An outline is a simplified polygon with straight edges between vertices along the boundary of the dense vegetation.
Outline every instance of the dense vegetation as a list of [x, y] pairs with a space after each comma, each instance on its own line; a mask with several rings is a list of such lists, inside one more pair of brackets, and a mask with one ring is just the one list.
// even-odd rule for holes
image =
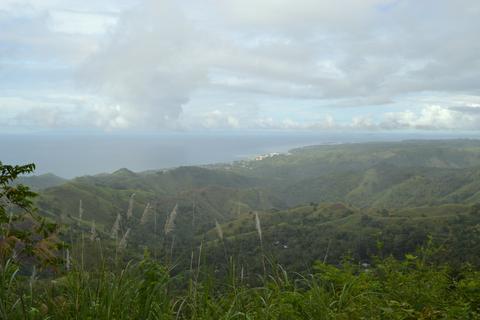
[[366, 267], [346, 262], [339, 267], [320, 263], [314, 265], [310, 274], [305, 276], [290, 274], [278, 266], [255, 286], [250, 286], [243, 281], [239, 270], [232, 270], [232, 274], [222, 282], [203, 271], [201, 263], [186, 278], [172, 277], [164, 266], [148, 258], [120, 269], [104, 269], [89, 272], [80, 268], [71, 270], [62, 277], [51, 280], [39, 280], [32, 276], [20, 278], [15, 265], [7, 265], [2, 269], [1, 288], [4, 292], [2, 296], [2, 317], [6, 319], [480, 319], [480, 273], [467, 268], [454, 273], [448, 268], [429, 264], [422, 256], [408, 255], [405, 261], [401, 262], [392, 258], [376, 261], [375, 265]]
[[417, 141], [320, 146], [293, 150], [288, 154], [268, 156], [261, 160], [137, 173], [124, 169], [108, 174], [81, 177], [66, 182], [51, 176], [23, 178], [20, 182], [33, 185], [40, 194], [35, 202], [40, 216], [35, 213], [30, 200], [35, 194], [13, 180], [22, 173], [31, 171], [34, 167], [10, 167], [4, 174], [4, 190], [20, 190], [20, 196], [3, 211], [1, 244], [13, 228], [25, 226], [25, 222], [12, 222], [12, 217], [21, 217], [23, 211], [33, 212], [28, 221], [29, 228], [20, 242], [30, 242], [33, 249], [21, 259], [4, 250], [0, 272], [1, 310], [3, 318], [102, 319], [228, 319], [480, 319], [480, 161], [480, 142], [475, 140], [452, 141]]

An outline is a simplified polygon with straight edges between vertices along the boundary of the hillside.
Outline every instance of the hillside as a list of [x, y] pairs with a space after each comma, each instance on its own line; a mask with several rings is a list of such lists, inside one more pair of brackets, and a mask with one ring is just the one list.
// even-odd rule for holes
[[415, 206], [456, 202], [475, 203], [477, 198], [475, 184], [479, 176], [480, 154], [480, 142], [476, 140], [453, 140], [449, 141], [410, 141], [390, 143], [370, 143], [318, 146], [307, 147], [293, 150], [287, 154], [272, 156], [259, 161], [250, 161], [238, 162], [222, 169], [251, 177], [262, 177], [273, 191], [284, 199], [288, 206], [295, 206], [306, 202], [341, 201], [357, 206], [393, 207]]
[[18, 184], [23, 184], [29, 186], [33, 190], [39, 190], [48, 188], [61, 185], [67, 181], [66, 179], [57, 176], [51, 173], [46, 173], [48, 174], [28, 176], [19, 177], [16, 182]]
[[[129, 205], [130, 197], [135, 194], [133, 204], [133, 218], [139, 221], [148, 203], [160, 223], [164, 223], [166, 217], [173, 207], [178, 203], [180, 213], [179, 218], [191, 219], [193, 209], [196, 220], [196, 224], [187, 223], [194, 228], [193, 232], [203, 231], [212, 226], [215, 220], [224, 221], [233, 217], [239, 212], [243, 212], [256, 208], [267, 208], [283, 206], [283, 202], [268, 191], [256, 186], [256, 179], [241, 176], [230, 172], [216, 171], [195, 167], [182, 167], [176, 169], [147, 173], [135, 173], [125, 169], [118, 170], [112, 174], [106, 174], [76, 178], [62, 185], [50, 188], [42, 192], [37, 202], [41, 213], [59, 221], [70, 222], [78, 220], [79, 214], [80, 200], [82, 204], [82, 219], [85, 224], [95, 221], [97, 227], [106, 232], [111, 228], [118, 214], [125, 214]], [[185, 232], [191, 233], [192, 229]]]
[[[206, 236], [215, 261], [222, 261], [223, 250], [218, 250], [215, 226], [216, 221], [222, 225], [229, 250], [237, 256], [253, 257], [259, 249], [252, 213], [258, 211], [264, 230], [265, 243], [277, 259], [300, 270], [317, 259], [330, 259], [333, 263], [349, 252], [357, 259], [366, 259], [377, 251], [377, 241], [384, 241], [385, 251], [399, 256], [425, 242], [429, 234], [434, 234], [439, 239], [446, 239], [456, 222], [463, 226], [465, 217], [474, 225], [478, 222], [469, 214], [480, 199], [480, 141], [471, 140], [449, 141], [410, 141], [398, 143], [375, 143], [309, 147], [293, 150], [289, 154], [277, 155], [259, 160], [244, 161], [226, 165], [215, 165], [203, 167], [182, 167], [166, 170], [135, 173], [127, 169], [121, 169], [111, 174], [81, 177], [42, 191], [37, 203], [42, 214], [73, 227], [74, 232], [88, 232], [93, 222], [102, 236], [108, 239], [117, 216], [121, 215], [120, 232], [131, 229], [130, 252], [141, 252], [144, 245], [162, 251], [169, 240], [163, 235], [163, 228], [172, 209], [178, 205], [175, 227], [176, 257], [187, 263], [188, 252]], [[130, 201], [132, 205], [132, 217], [127, 214]], [[303, 261], [301, 266], [295, 261]]]
[[[317, 260], [337, 264], [347, 255], [355, 261], [371, 261], [372, 256], [387, 254], [402, 258], [406, 252], [411, 252], [424, 243], [431, 237], [438, 243], [450, 243], [455, 249], [439, 253], [438, 259], [457, 261], [469, 261], [479, 265], [480, 261], [474, 253], [480, 250], [480, 239], [475, 235], [480, 224], [480, 211], [475, 207], [457, 204], [442, 205], [440, 206], [390, 210], [360, 209], [348, 206], [341, 203], [325, 203], [300, 206], [281, 211], [273, 210], [258, 213], [261, 224], [263, 248], [276, 262], [295, 270], [306, 270]], [[224, 241], [229, 254], [243, 258], [245, 265], [250, 261], [254, 261], [261, 248], [254, 213], [246, 213], [233, 220], [221, 225]], [[213, 246], [218, 245], [218, 228], [212, 228], [207, 234]], [[223, 261], [221, 250], [215, 250], [218, 261]], [[261, 267], [257, 264], [257, 271]]]
[[480, 197], [477, 187], [480, 183], [480, 142], [475, 140], [455, 140], [451, 141], [410, 141], [399, 143], [374, 143], [319, 146], [292, 150], [289, 154], [277, 155], [258, 161], [243, 161], [232, 164], [203, 167], [181, 167], [176, 169], [138, 173], [123, 168], [111, 174], [77, 178], [64, 185], [43, 191], [39, 205], [45, 212], [71, 214], [77, 211], [79, 200], [83, 199], [86, 211], [95, 213], [89, 219], [111, 220], [118, 210], [125, 207], [131, 194], [135, 193], [139, 205], [143, 206], [150, 201], [158, 202], [160, 206], [175, 201], [190, 203], [194, 201], [207, 202], [210, 210], [223, 212], [211, 216], [221, 217], [231, 210], [229, 203], [238, 202], [238, 206], [259, 210], [274, 208], [280, 209], [312, 202], [343, 202], [360, 207], [396, 208], [451, 203], [462, 203], [475, 204]]

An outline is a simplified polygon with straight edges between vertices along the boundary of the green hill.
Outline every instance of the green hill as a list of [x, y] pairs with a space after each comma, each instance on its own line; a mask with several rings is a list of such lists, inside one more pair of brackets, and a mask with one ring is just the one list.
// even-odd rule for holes
[[[475, 253], [480, 249], [476, 228], [480, 225], [480, 215], [476, 207], [454, 204], [429, 207], [390, 210], [360, 209], [348, 206], [341, 203], [324, 203], [297, 207], [280, 211], [273, 210], [258, 213], [261, 223], [263, 250], [279, 263], [295, 270], [305, 270], [315, 261], [324, 261], [337, 264], [347, 255], [357, 261], [370, 261], [373, 255], [392, 254], [400, 258], [426, 242], [431, 235], [437, 243], [451, 243], [450, 249], [439, 254], [438, 258], [448, 261], [468, 261], [478, 264], [480, 261]], [[259, 254], [261, 249], [254, 213], [246, 213], [233, 220], [221, 225], [225, 243], [229, 254], [242, 257], [248, 266], [248, 261], [255, 261], [255, 256]], [[213, 246], [219, 241], [217, 228], [212, 228], [207, 234]], [[214, 250], [217, 261], [223, 261], [221, 250]], [[257, 263], [257, 272], [261, 266]]]
[[51, 173], [46, 174], [20, 177], [16, 180], [15, 184], [23, 184], [29, 186], [33, 190], [38, 190], [52, 187], [60, 185], [66, 182], [67, 180], [63, 178], [57, 176]]
[[[252, 212], [259, 212], [264, 230], [265, 243], [281, 261], [299, 268], [316, 259], [331, 258], [332, 262], [349, 253], [362, 260], [377, 252], [377, 241], [385, 241], [386, 251], [399, 255], [415, 248], [426, 240], [429, 233], [444, 239], [455, 224], [464, 225], [464, 217], [472, 224], [478, 223], [468, 214], [480, 199], [480, 142], [475, 140], [456, 140], [452, 141], [411, 141], [396, 143], [374, 143], [319, 146], [296, 149], [287, 154], [268, 157], [262, 160], [243, 161], [225, 165], [214, 165], [203, 167], [181, 167], [176, 169], [135, 173], [127, 169], [121, 169], [111, 174], [80, 177], [42, 191], [37, 201], [41, 213], [71, 226], [75, 232], [88, 232], [93, 220], [104, 237], [108, 237], [117, 216], [121, 216], [121, 233], [131, 228], [131, 252], [142, 252], [144, 245], [164, 250], [165, 238], [163, 228], [169, 213], [178, 205], [175, 227], [176, 257], [186, 261], [193, 245], [198, 245], [206, 235], [214, 262], [222, 260], [223, 250], [217, 250], [218, 242], [215, 237], [215, 220], [222, 224], [229, 249], [237, 255], [246, 257], [257, 254], [259, 249]], [[130, 200], [133, 194], [132, 218], [127, 216]], [[149, 208], [146, 219], [142, 219], [147, 204]], [[82, 216], [79, 211], [81, 200]]]

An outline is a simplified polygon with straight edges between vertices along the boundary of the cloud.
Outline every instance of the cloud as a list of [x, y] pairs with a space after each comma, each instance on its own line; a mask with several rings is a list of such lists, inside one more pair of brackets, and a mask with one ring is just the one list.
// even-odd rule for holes
[[450, 108], [437, 105], [431, 105], [423, 108], [417, 113], [408, 110], [402, 112], [388, 113], [384, 116], [384, 120], [380, 123], [379, 127], [385, 129], [391, 130], [400, 129], [444, 130], [476, 130], [480, 129], [480, 107], [464, 107]]
[[43, 127], [52, 128], [64, 127], [67, 123], [70, 125], [65, 117], [65, 111], [57, 107], [38, 107], [29, 109], [27, 112], [20, 113], [15, 116], [13, 120], [20, 126], [35, 126], [41, 124]]
[[367, 115], [357, 116], [351, 118], [343, 121], [339, 121], [329, 114], [325, 115], [319, 120], [310, 120], [296, 121], [288, 118], [280, 120], [269, 117], [258, 118], [248, 125], [252, 127], [267, 129], [286, 130], [335, 131], [372, 131], [419, 130], [440, 131], [463, 130], [480, 130], [480, 106], [448, 107], [444, 107], [437, 105], [426, 105], [418, 111], [409, 110], [398, 112], [388, 112], [383, 114], [376, 120], [372, 117]]
[[120, 17], [115, 30], [106, 44], [100, 50], [90, 57], [83, 67], [81, 78], [86, 87], [107, 101], [105, 108], [109, 109], [108, 105], [114, 104], [115, 113], [124, 113], [123, 117], [129, 117], [122, 123], [157, 127], [169, 127], [177, 120], [182, 111], [182, 106], [188, 102], [191, 93], [207, 80], [207, 70], [204, 64], [203, 35], [196, 32], [195, 28], [189, 23], [177, 5], [172, 1], [147, 1], [127, 12]]
[[[480, 64], [478, 33], [480, 29], [480, 1], [463, 0], [459, 3], [445, 0], [364, 0], [319, 1], [315, 0], [208, 0], [204, 1], [136, 0], [75, 1], [71, 0], [4, 0], [0, 4], [0, 79], [1, 96], [18, 95], [33, 103], [33, 96], [38, 97], [38, 107], [52, 108], [52, 116], [35, 118], [39, 126], [71, 125], [112, 129], [266, 128], [332, 130], [398, 130], [402, 129], [455, 130], [478, 130], [477, 108], [457, 97], [463, 95], [479, 102]], [[42, 95], [50, 95], [56, 91], [68, 95], [89, 97], [80, 103], [64, 100], [44, 106]], [[256, 111], [240, 111], [254, 104]], [[436, 101], [424, 101], [426, 94]]]
[[263, 28], [267, 30], [281, 31], [289, 33], [293, 31], [299, 31], [303, 33], [306, 31], [314, 32], [318, 30], [318, 27], [327, 28], [331, 30], [343, 29], [362, 24], [369, 23], [369, 19], [378, 7], [392, 3], [394, 1], [382, 0], [365, 0], [361, 1], [351, 0], [341, 0], [333, 2], [328, 1], [306, 0], [301, 0], [293, 2], [286, 0], [265, 0], [261, 1], [247, 0], [230, 0], [228, 1], [216, 0], [213, 2], [227, 17], [230, 22], [244, 27], [251, 26], [255, 28]]
[[120, 105], [95, 105], [89, 116], [97, 127], [109, 129], [121, 129], [128, 128], [131, 124], [129, 121], [128, 112], [125, 112]]
[[49, 25], [52, 31], [55, 32], [77, 35], [81, 34], [84, 35], [95, 35], [104, 34], [114, 27], [117, 21], [116, 17], [108, 14], [89, 13], [64, 10], [59, 10], [51, 12]]
[[469, 106], [464, 106], [450, 107], [450, 110], [469, 115], [480, 115], [480, 105], [471, 105]]
[[250, 124], [252, 128], [270, 129], [277, 130], [289, 130], [296, 131], [300, 130], [319, 131], [329, 131], [334, 130], [345, 129], [345, 125], [339, 123], [330, 115], [325, 115], [322, 119], [313, 121], [298, 121], [287, 118], [277, 120], [271, 117], [261, 117], [256, 119]]
[[234, 116], [230, 114], [227, 114], [219, 110], [215, 110], [210, 112], [205, 113], [202, 117], [201, 125], [206, 128], [211, 129], [218, 129], [239, 128], [240, 126], [239, 119]]
[[[476, 17], [480, 6], [476, 1], [462, 1], [462, 5], [453, 5], [447, 1], [425, 1], [420, 4], [416, 1], [339, 1], [334, 3], [308, 0], [294, 1], [234, 1], [223, 1], [219, 6], [224, 9], [229, 21], [237, 22], [229, 27], [232, 33], [243, 39], [238, 51], [246, 60], [230, 59], [230, 66], [224, 67], [238, 75], [239, 70], [243, 70], [241, 81], [229, 81], [224, 86], [260, 92], [273, 95], [287, 94], [301, 98], [357, 100], [375, 95], [383, 97], [384, 101], [392, 100], [402, 94], [429, 91], [474, 91], [480, 75], [472, 67], [480, 64], [478, 55], [472, 54], [480, 49], [476, 36], [480, 23]], [[257, 39], [245, 47], [246, 37]]]
[[[55, 65], [67, 65], [72, 66], [80, 61], [93, 52], [97, 45], [98, 39], [93, 38], [91, 32], [87, 32], [79, 33], [74, 36], [70, 33], [65, 33], [66, 28], [72, 28], [72, 25], [67, 23], [64, 16], [54, 11], [37, 10], [29, 6], [22, 6], [19, 8], [4, 10], [0, 10], [0, 65], [6, 62], [21, 65], [32, 64]], [[93, 17], [98, 17], [99, 15], [75, 13], [78, 19], [83, 16], [88, 17], [88, 21], [84, 21], [84, 25], [88, 24]]]

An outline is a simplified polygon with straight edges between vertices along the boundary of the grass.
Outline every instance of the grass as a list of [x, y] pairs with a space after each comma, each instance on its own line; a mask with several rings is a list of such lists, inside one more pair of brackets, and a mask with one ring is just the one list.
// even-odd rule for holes
[[377, 258], [372, 266], [357, 264], [347, 260], [340, 266], [329, 265], [321, 262], [314, 263], [311, 272], [304, 274], [290, 273], [281, 266], [270, 262], [266, 275], [249, 280], [242, 274], [243, 270], [230, 261], [228, 273], [222, 277], [214, 274], [208, 266], [201, 263], [203, 258], [199, 257], [194, 269], [175, 274], [161, 263], [152, 259], [147, 251], [141, 261], [127, 263], [120, 267], [103, 265], [88, 270], [73, 261], [73, 269], [39, 279], [28, 275], [21, 275], [19, 266], [12, 260], [6, 261], [0, 270], [0, 314], [2, 319], [480, 319], [480, 271], [468, 267], [455, 271], [445, 266], [428, 264], [428, 251], [420, 250], [417, 256], [410, 254], [402, 261], [390, 257], [383, 259]]

